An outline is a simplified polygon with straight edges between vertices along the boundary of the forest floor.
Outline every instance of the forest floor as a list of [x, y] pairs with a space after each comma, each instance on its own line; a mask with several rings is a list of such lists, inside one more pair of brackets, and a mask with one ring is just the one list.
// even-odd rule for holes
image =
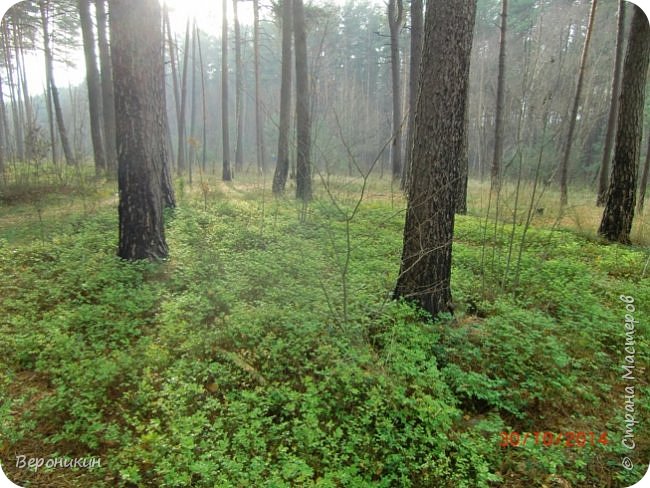
[[[357, 214], [345, 224], [361, 193], [360, 181], [332, 177], [328, 192], [318, 182], [315, 200], [306, 208], [290, 198], [273, 199], [267, 181], [250, 179], [226, 185], [213, 179], [176, 185], [178, 208], [167, 213], [166, 235], [171, 257], [161, 264], [123, 262], [117, 258], [117, 201], [113, 184], [102, 182], [76, 184], [48, 183], [48, 193], [0, 186], [0, 460], [10, 479], [25, 487], [499, 487], [626, 487], [643, 477], [650, 459], [650, 391], [647, 369], [650, 358], [650, 249], [650, 223], [637, 217], [631, 246], [607, 245], [595, 236], [601, 210], [593, 208], [594, 194], [573, 189], [569, 207], [559, 217], [555, 193], [548, 191], [533, 206], [531, 229], [523, 233], [531, 189], [521, 188], [517, 206], [514, 186], [505, 187], [500, 224], [485, 220], [487, 185], [471, 182], [468, 215], [456, 217], [452, 283], [455, 315], [430, 319], [407, 304], [390, 300], [401, 256], [404, 198], [385, 181], [371, 180]], [[100, 457], [100, 467], [45, 467], [48, 459]], [[633, 451], [622, 445], [626, 413], [640, 421], [628, 430], [636, 443]], [[634, 352], [626, 351], [626, 313], [635, 319]], [[39, 469], [22, 467], [21, 460], [44, 459]], [[621, 377], [630, 360], [634, 361], [633, 376]], [[630, 471], [620, 465], [626, 456], [635, 465]], [[633, 296], [634, 311], [620, 299]]]

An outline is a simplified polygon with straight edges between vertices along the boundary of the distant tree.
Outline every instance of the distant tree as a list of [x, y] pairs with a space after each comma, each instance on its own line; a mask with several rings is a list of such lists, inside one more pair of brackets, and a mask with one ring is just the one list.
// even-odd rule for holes
[[614, 140], [621, 79], [621, 68], [623, 56], [624, 35], [625, 27], [625, 9], [623, 0], [619, 0], [618, 7], [617, 35], [614, 67], [612, 79], [611, 96], [604, 150], [598, 177], [598, 185], [597, 206], [604, 206], [606, 199], [608, 186], [610, 167], [609, 163]]
[[282, 30], [282, 56], [280, 106], [280, 115], [278, 141], [277, 161], [273, 181], [273, 193], [277, 195], [284, 192], [289, 170], [289, 135], [291, 116], [292, 52], [292, 8], [293, 10], [292, 0], [282, 0], [282, 12], [281, 16]]
[[113, 78], [109, 44], [108, 39], [107, 26], [108, 18], [105, 0], [95, 0], [97, 23], [97, 35], [99, 50], [101, 77], [102, 106], [103, 126], [103, 139], [106, 158], [107, 169], [110, 174], [115, 175], [117, 168], [117, 153], [115, 129], [115, 110], [113, 88]]
[[260, 53], [260, 32], [259, 9], [259, 0], [253, 0], [253, 8], [254, 20], [253, 31], [255, 82], [255, 104], [256, 136], [257, 159], [258, 171], [261, 175], [265, 168], [265, 153], [264, 124], [261, 92]]
[[571, 151], [574, 138], [574, 133], [580, 104], [586, 65], [590, 42], [593, 29], [597, 0], [592, 0], [588, 23], [580, 64], [572, 110], [569, 121], [569, 127], [563, 156], [560, 166], [560, 188], [561, 206], [565, 206], [568, 202], [568, 170]]
[[501, 168], [503, 156], [503, 142], [504, 126], [505, 104], [505, 82], [507, 33], [507, 24], [508, 0], [502, 0], [500, 38], [498, 62], [497, 98], [496, 102], [495, 125], [494, 153], [491, 168], [491, 191], [498, 194], [501, 186]]
[[411, 27], [410, 50], [409, 81], [409, 98], [408, 103], [409, 111], [408, 120], [407, 145], [405, 153], [405, 160], [404, 169], [402, 173], [402, 189], [406, 190], [410, 169], [410, 164], [413, 139], [413, 133], [415, 114], [417, 99], [417, 90], [420, 65], [422, 54], [423, 16], [423, 0], [411, 0]]
[[311, 176], [311, 129], [309, 81], [307, 59], [307, 49], [304, 8], [302, 0], [293, 0], [293, 19], [295, 42], [296, 95], [297, 156], [296, 163], [296, 197], [304, 201], [308, 201], [312, 199]]
[[387, 8], [387, 12], [390, 34], [391, 69], [392, 91], [392, 135], [391, 154], [392, 177], [395, 179], [401, 177], [402, 169], [402, 146], [401, 141], [402, 109], [400, 75], [401, 62], [400, 59], [399, 36], [404, 23], [404, 12], [402, 0], [388, 0]]
[[465, 148], [469, 69], [476, 4], [475, 0], [429, 0], [425, 14], [424, 43], [416, 112], [411, 174], [409, 181], [407, 210], [401, 266], [394, 295], [417, 303], [433, 315], [453, 310], [450, 286], [452, 244], [456, 203], [456, 193], [462, 158], [466, 157]]
[[97, 60], [95, 45], [95, 38], [93, 32], [93, 24], [90, 9], [90, 0], [78, 0], [78, 8], [81, 26], [86, 69], [86, 80], [88, 95], [91, 135], [96, 173], [106, 171], [106, 160], [102, 132], [102, 102], [100, 76]]
[[178, 143], [177, 162], [178, 172], [183, 173], [187, 168], [186, 154], [187, 150], [186, 119], [188, 72], [188, 63], [190, 47], [190, 19], [188, 18], [186, 22], [186, 26], [185, 39], [183, 53], [183, 60], [180, 83], [180, 107], [177, 126], [178, 132]]
[[223, 142], [222, 146], [223, 152], [222, 175], [223, 182], [232, 180], [232, 175], [230, 163], [229, 128], [228, 93], [228, 34], [227, 11], [227, 2], [224, 0], [222, 2], [222, 49], [221, 82], [222, 89], [221, 93], [222, 115], [222, 136]]
[[618, 120], [613, 162], [606, 203], [598, 233], [610, 241], [629, 243], [635, 205], [637, 170], [640, 153], [646, 80], [650, 54], [650, 29], [646, 16], [638, 6], [632, 4], [633, 13], [626, 55], [623, 68], [621, 92], [618, 111]]
[[43, 44], [46, 69], [46, 77], [49, 88], [50, 87], [58, 130], [65, 158], [68, 165], [75, 165], [76, 161], [70, 143], [66, 129], [63, 113], [58, 90], [54, 77], [53, 56], [50, 41], [49, 21], [50, 23], [49, 13], [51, 5], [49, 0], [39, 0], [39, 8], [42, 22]]
[[162, 158], [165, 154], [163, 141], [166, 124], [164, 117], [164, 72], [162, 50], [161, 11], [159, 0], [110, 0], [110, 30], [112, 62], [114, 79], [118, 154], [119, 220], [119, 256], [128, 260], [145, 259], [156, 260], [166, 258], [168, 250], [164, 235], [162, 176], [165, 164]]
[[244, 73], [242, 55], [242, 48], [241, 29], [238, 14], [238, 0], [232, 0], [233, 4], [234, 35], [235, 45], [236, 83], [236, 134], [235, 157], [235, 172], [240, 174], [243, 170], [243, 149], [244, 127]]

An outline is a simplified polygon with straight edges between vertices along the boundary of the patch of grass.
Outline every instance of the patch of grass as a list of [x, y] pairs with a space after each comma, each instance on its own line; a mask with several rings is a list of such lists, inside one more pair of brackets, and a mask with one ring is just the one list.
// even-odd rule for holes
[[[276, 199], [256, 180], [226, 185], [205, 177], [209, 192], [185, 184], [179, 207], [169, 216], [166, 233], [172, 256], [163, 264], [129, 263], [116, 259], [117, 214], [103, 187], [86, 201], [91, 212], [53, 200], [42, 208], [52, 224], [43, 232], [26, 203], [0, 214], [0, 337], [2, 462], [10, 477], [26, 486], [149, 486], [388, 487], [589, 486], [626, 486], [641, 478], [650, 450], [647, 424], [636, 425], [636, 467], [629, 473], [620, 467], [624, 415], [621, 370], [625, 332], [621, 294], [633, 295], [637, 304], [636, 362], [640, 366], [648, 363], [648, 311], [650, 280], [641, 276], [648, 250], [601, 243], [576, 229], [549, 230], [542, 221], [529, 230], [520, 268], [520, 283], [503, 282], [510, 228], [500, 226], [483, 252], [483, 219], [473, 215], [457, 217], [452, 281], [457, 313], [432, 320], [406, 303], [391, 301], [402, 246], [403, 199], [380, 180], [370, 182], [370, 195], [352, 224], [349, 274], [341, 277], [341, 253], [346, 251], [346, 228], [320, 188], [303, 222], [291, 197]], [[503, 432], [607, 432], [609, 443], [579, 448], [553, 446], [499, 447]], [[16, 454], [38, 457], [102, 457], [101, 467], [91, 470], [20, 470], [15, 467]], [[648, 379], [639, 373], [636, 384], [638, 417], [648, 416]], [[340, 202], [352, 201], [359, 182], [342, 178], [333, 188]], [[348, 299], [347, 321], [342, 319], [341, 304]], [[479, 212], [474, 196], [469, 211]], [[523, 229], [514, 230], [517, 243]]]

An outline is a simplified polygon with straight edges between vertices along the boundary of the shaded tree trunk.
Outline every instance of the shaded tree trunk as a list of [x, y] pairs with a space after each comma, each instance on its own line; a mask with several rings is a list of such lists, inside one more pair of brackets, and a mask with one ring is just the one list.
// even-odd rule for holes
[[163, 212], [163, 199], [161, 177], [166, 163], [160, 159], [165, 152], [163, 143], [165, 120], [160, 118], [164, 115], [164, 76], [160, 3], [156, 0], [111, 0], [110, 29], [115, 95], [117, 139], [118, 143], [118, 184], [120, 193], [119, 208], [119, 245], [118, 256], [128, 260], [145, 259], [155, 260], [167, 258], [168, 250], [164, 235]]
[[207, 120], [206, 94], [205, 85], [205, 70], [203, 61], [201, 41], [200, 36], [200, 32], [197, 26], [195, 25], [197, 44], [199, 59], [199, 66], [201, 74], [202, 109], [202, 161], [201, 165], [202, 171], [205, 174], [207, 161], [207, 130], [206, 126]]
[[178, 132], [178, 137], [177, 168], [180, 175], [186, 170], [186, 151], [187, 147], [186, 126], [187, 83], [187, 79], [190, 35], [190, 21], [188, 17], [186, 25], [186, 30], [183, 57], [183, 63], [180, 84], [180, 106], [178, 116], [178, 122], [177, 126]]
[[404, 22], [403, 4], [401, 0], [389, 0], [387, 9], [390, 34], [391, 69], [392, 91], [392, 134], [391, 155], [392, 177], [396, 179], [401, 177], [402, 169], [402, 152], [401, 135], [402, 113], [400, 83], [400, 66], [399, 35]]
[[465, 157], [466, 117], [470, 55], [476, 4], [474, 0], [429, 0], [425, 14], [424, 43], [417, 104], [411, 174], [409, 181], [407, 210], [401, 266], [394, 295], [417, 303], [432, 315], [453, 310], [450, 286], [452, 244], [456, 203], [456, 189], [462, 163], [461, 159]]
[[560, 167], [560, 203], [563, 208], [568, 202], [568, 169], [576, 122], [579, 107], [589, 46], [594, 22], [597, 0], [592, 0], [586, 35], [581, 58], [579, 71], [575, 95], [573, 106], [569, 121], [569, 128], [567, 136], [563, 158]]
[[101, 77], [102, 114], [103, 122], [103, 138], [107, 172], [112, 175], [116, 174], [117, 168], [117, 156], [115, 118], [115, 106], [113, 88], [113, 79], [110, 50], [107, 32], [107, 22], [108, 20], [105, 0], [96, 0], [97, 34], [99, 50]]
[[86, 80], [88, 95], [91, 136], [95, 165], [95, 170], [97, 174], [107, 170], [103, 144], [101, 123], [102, 117], [102, 103], [100, 81], [100, 76], [97, 64], [92, 22], [89, 5], [90, 0], [78, 0], [78, 8], [81, 26], [86, 69]]
[[650, 51], [650, 28], [644, 12], [637, 5], [631, 5], [633, 14], [623, 72], [613, 163], [606, 203], [598, 233], [610, 241], [628, 243], [634, 214], [637, 172], [641, 143], [646, 80]]
[[58, 90], [55, 83], [53, 72], [53, 58], [50, 43], [48, 8], [49, 3], [45, 0], [39, 0], [39, 7], [41, 16], [44, 46], [44, 52], [46, 68], [46, 77], [51, 90], [55, 116], [65, 158], [68, 165], [75, 165], [76, 161], [67, 134]]
[[291, 97], [292, 75], [292, 47], [291, 43], [292, 39], [292, 0], [282, 0], [282, 58], [279, 129], [277, 159], [273, 182], [273, 193], [277, 195], [284, 193], [289, 170], [289, 135], [291, 119]]
[[222, 89], [221, 95], [222, 101], [222, 125], [223, 153], [222, 176], [223, 181], [228, 181], [232, 180], [230, 164], [229, 128], [228, 109], [228, 66], [227, 62], [228, 56], [228, 41], [227, 18], [227, 2], [224, 0], [222, 3], [222, 60], [221, 81]]
[[598, 177], [598, 192], [596, 205], [600, 207], [605, 204], [608, 186], [610, 167], [610, 160], [616, 127], [616, 120], [620, 90], [621, 76], [621, 68], [623, 57], [624, 34], [625, 28], [625, 8], [623, 0], [619, 0], [618, 7], [617, 39], [616, 43], [615, 60], [611, 93], [611, 98], [603, 156]]
[[295, 42], [296, 99], [296, 125], [297, 133], [296, 178], [296, 197], [306, 202], [312, 199], [311, 174], [311, 134], [310, 103], [309, 82], [307, 60], [307, 49], [304, 10], [303, 0], [293, 0], [293, 19]]
[[423, 0], [412, 0], [411, 5], [411, 28], [410, 51], [411, 49], [409, 72], [409, 116], [408, 121], [407, 144], [405, 155], [405, 162], [404, 169], [402, 173], [402, 181], [401, 185], [404, 190], [408, 187], [408, 180], [410, 171], [414, 124], [417, 97], [418, 79], [422, 54], [423, 14]]

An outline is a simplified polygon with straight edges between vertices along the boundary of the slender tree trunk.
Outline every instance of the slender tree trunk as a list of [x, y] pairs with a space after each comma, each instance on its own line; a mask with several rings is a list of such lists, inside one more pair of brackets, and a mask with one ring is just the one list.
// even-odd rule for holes
[[4, 44], [5, 66], [7, 74], [7, 79], [9, 90], [12, 113], [12, 119], [14, 130], [15, 150], [15, 154], [19, 161], [24, 161], [25, 157], [24, 136], [23, 122], [19, 112], [19, 102], [16, 93], [16, 84], [13, 77], [13, 65], [9, 41], [9, 31], [8, 24], [4, 23]]
[[32, 159], [37, 149], [31, 146], [35, 142], [31, 136], [35, 128], [36, 121], [29, 93], [25, 65], [22, 26], [22, 21], [19, 21], [16, 27], [14, 25], [14, 37], [16, 60], [16, 64], [17, 76], [20, 82], [23, 102], [25, 110], [25, 125], [29, 138], [29, 145], [26, 149], [28, 159]]
[[624, 34], [625, 28], [625, 9], [623, 0], [619, 0], [618, 7], [617, 39], [616, 43], [615, 62], [611, 92], [611, 98], [603, 156], [598, 177], [598, 193], [596, 205], [600, 207], [605, 204], [608, 186], [610, 167], [610, 158], [615, 136], [616, 122], [621, 80], [621, 68], [623, 57]]
[[256, 129], [257, 155], [258, 173], [263, 174], [265, 167], [265, 153], [264, 130], [264, 122], [262, 110], [262, 104], [260, 84], [261, 84], [260, 63], [259, 17], [259, 0], [253, 0], [254, 26], [254, 54], [255, 76], [255, 99]]
[[408, 181], [411, 163], [411, 156], [413, 141], [413, 132], [417, 97], [418, 81], [422, 52], [423, 16], [423, 0], [412, 0], [411, 5], [411, 28], [410, 51], [411, 49], [409, 72], [409, 108], [407, 142], [405, 162], [401, 186], [405, 191], [408, 186]]
[[309, 81], [307, 61], [307, 49], [303, 0], [293, 0], [293, 19], [295, 42], [296, 97], [297, 156], [296, 161], [296, 197], [306, 202], [312, 199], [311, 174], [311, 131]]
[[98, 71], [95, 47], [95, 42], [89, 5], [91, 0], [78, 0], [78, 8], [81, 26], [86, 69], [86, 80], [88, 95], [91, 135], [96, 173], [99, 174], [107, 169], [103, 143], [101, 126], [102, 114], [102, 102], [99, 69]]
[[560, 188], [561, 198], [560, 203], [563, 208], [568, 202], [568, 169], [576, 122], [579, 107], [589, 46], [594, 22], [597, 0], [592, 0], [584, 46], [581, 58], [575, 96], [569, 122], [569, 129], [566, 141], [564, 155], [560, 167]]
[[498, 70], [497, 95], [495, 121], [495, 130], [494, 151], [491, 169], [491, 192], [498, 195], [501, 185], [501, 170], [503, 155], [503, 142], [504, 128], [505, 106], [505, 80], [507, 35], [507, 22], [508, 0], [502, 0], [500, 39]]
[[184, 47], [182, 72], [180, 86], [180, 107], [178, 115], [178, 122], [177, 126], [178, 132], [178, 140], [177, 169], [180, 175], [186, 171], [186, 152], [187, 148], [186, 125], [187, 82], [188, 63], [190, 35], [190, 21], [188, 17], [186, 25], [186, 30]]
[[192, 31], [191, 75], [191, 104], [189, 141], [189, 150], [188, 165], [190, 184], [192, 183], [192, 166], [195, 161], [196, 157], [197, 142], [196, 133], [197, 103], [197, 77], [196, 44], [197, 40], [196, 21], [194, 20]]
[[404, 22], [403, 5], [402, 0], [388, 0], [388, 18], [390, 34], [391, 69], [392, 91], [392, 135], [391, 154], [392, 176], [394, 179], [401, 178], [402, 166], [401, 158], [402, 154], [401, 133], [402, 115], [400, 83], [400, 64], [399, 35]]
[[164, 235], [161, 175], [164, 169], [164, 161], [160, 160], [164, 150], [163, 143], [165, 122], [161, 118], [164, 112], [164, 74], [160, 4], [157, 0], [111, 0], [110, 27], [115, 94], [119, 170], [118, 183], [120, 191], [119, 212], [119, 257], [130, 260], [145, 259], [157, 260], [167, 258], [168, 250]]
[[5, 176], [6, 145], [6, 141], [5, 137], [6, 131], [6, 124], [7, 122], [5, 108], [3, 87], [2, 78], [0, 75], [0, 175]]
[[646, 154], [645, 162], [643, 168], [639, 186], [639, 196], [637, 204], [637, 214], [643, 214], [645, 197], [646, 195], [646, 190], [648, 182], [650, 166], [650, 131], [647, 136], [648, 140], [648, 146]]
[[629, 243], [635, 205], [636, 181], [641, 142], [646, 81], [650, 54], [650, 27], [643, 11], [637, 5], [631, 5], [633, 14], [624, 66], [618, 112], [618, 120], [614, 156], [606, 203], [598, 233], [610, 241]]
[[235, 47], [236, 75], [236, 120], [237, 128], [235, 154], [235, 172], [240, 174], [243, 170], [243, 147], [244, 125], [243, 103], [244, 89], [244, 80], [242, 54], [241, 41], [241, 30], [238, 15], [238, 0], [233, 0]]
[[228, 38], [227, 15], [227, 2], [224, 0], [222, 3], [222, 67], [221, 75], [222, 94], [222, 127], [223, 149], [223, 156], [222, 177], [223, 181], [232, 181], [232, 176], [230, 162], [229, 129], [228, 108]]
[[[171, 69], [173, 92], [173, 97], [175, 104], [175, 109], [177, 124], [178, 126], [180, 123], [180, 116], [181, 108], [179, 83], [177, 69], [177, 48], [173, 39], [171, 29], [168, 10], [166, 4], [163, 4], [164, 30], [167, 35], [167, 42]], [[176, 164], [177, 173], [180, 173], [180, 167]], [[179, 146], [181, 143], [179, 140], [178, 142]]]
[[69, 165], [75, 165], [76, 161], [73, 153], [70, 144], [67, 134], [57, 87], [56, 86], [53, 74], [53, 59], [50, 45], [50, 41], [48, 11], [48, 2], [45, 0], [39, 0], [39, 5], [41, 17], [44, 43], [44, 50], [46, 69], [46, 77], [51, 88], [55, 116], [66, 162]]
[[278, 195], [284, 192], [289, 170], [289, 135], [291, 120], [291, 97], [292, 75], [292, 47], [291, 43], [292, 39], [292, 0], [282, 0], [282, 62], [281, 81], [279, 130], [277, 160], [273, 183], [273, 193]]
[[452, 244], [456, 203], [456, 191], [462, 160], [466, 155], [464, 142], [466, 135], [466, 105], [468, 101], [469, 69], [476, 4], [475, 0], [429, 0], [425, 14], [424, 43], [417, 102], [411, 176], [409, 180], [408, 200], [401, 265], [394, 295], [417, 303], [432, 315], [453, 311], [450, 285]]
[[108, 20], [105, 0], [95, 0], [97, 23], [97, 34], [99, 50], [101, 74], [101, 94], [102, 100], [103, 138], [106, 162], [107, 173], [111, 175], [115, 175], [117, 170], [117, 156], [115, 120], [115, 106], [113, 88], [113, 79], [110, 50], [107, 32], [107, 22]]
[[205, 72], [203, 60], [200, 33], [199, 28], [195, 26], [199, 59], [199, 63], [201, 75], [202, 108], [202, 165], [201, 163], [202, 172], [205, 173], [207, 161], [207, 132], [206, 128], [207, 114], [206, 100], [205, 79]]

